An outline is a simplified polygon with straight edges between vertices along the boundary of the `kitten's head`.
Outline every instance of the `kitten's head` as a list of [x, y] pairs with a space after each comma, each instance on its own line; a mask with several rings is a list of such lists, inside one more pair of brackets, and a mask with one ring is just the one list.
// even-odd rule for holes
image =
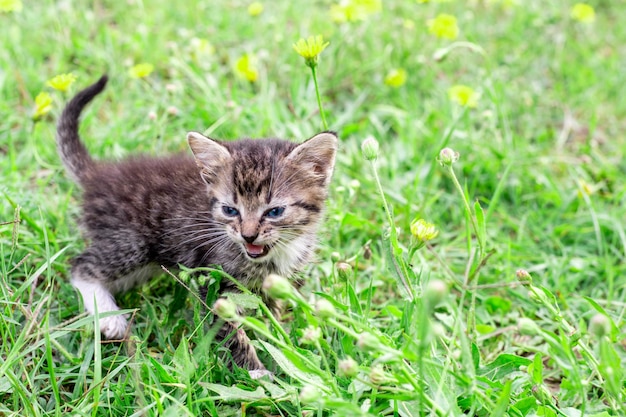
[[276, 139], [242, 140], [234, 142], [218, 142], [192, 131], [187, 137], [200, 169], [200, 174], [206, 183], [211, 203], [209, 209], [214, 220], [223, 224], [226, 232], [245, 258], [253, 262], [267, 262], [271, 260], [279, 264], [300, 265], [308, 260], [314, 247], [315, 235], [322, 213], [334, 165], [337, 146], [337, 136], [330, 132], [323, 132], [300, 144]]

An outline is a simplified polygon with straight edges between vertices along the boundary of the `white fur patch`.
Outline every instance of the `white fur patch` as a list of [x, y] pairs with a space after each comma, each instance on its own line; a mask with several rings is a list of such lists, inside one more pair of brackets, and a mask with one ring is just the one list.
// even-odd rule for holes
[[[81, 279], [74, 277], [71, 282], [74, 287], [81, 293], [86, 311], [93, 315], [97, 309], [98, 313], [110, 312], [120, 310], [115, 302], [114, 298], [110, 291], [100, 283]], [[125, 336], [128, 326], [126, 317], [122, 315], [106, 317], [100, 319], [99, 324], [101, 332], [106, 339], [121, 339]]]
[[268, 376], [270, 381], [273, 381], [273, 373], [267, 370], [263, 369], [258, 369], [256, 370], [252, 370], [248, 371], [250, 378], [255, 379], [259, 379], [265, 376]]

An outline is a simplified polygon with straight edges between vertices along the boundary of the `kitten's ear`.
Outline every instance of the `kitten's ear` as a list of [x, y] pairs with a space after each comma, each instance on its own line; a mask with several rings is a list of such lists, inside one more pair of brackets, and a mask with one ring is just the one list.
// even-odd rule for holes
[[201, 169], [202, 176], [206, 181], [210, 182], [214, 180], [220, 170], [229, 163], [232, 157], [226, 147], [211, 139], [197, 132], [188, 132], [187, 137], [189, 145], [195, 157], [196, 162]]
[[287, 160], [305, 169], [311, 173], [319, 175], [323, 179], [324, 187], [328, 185], [330, 181], [334, 167], [338, 143], [337, 135], [333, 132], [327, 131], [316, 135], [299, 145], [288, 155]]

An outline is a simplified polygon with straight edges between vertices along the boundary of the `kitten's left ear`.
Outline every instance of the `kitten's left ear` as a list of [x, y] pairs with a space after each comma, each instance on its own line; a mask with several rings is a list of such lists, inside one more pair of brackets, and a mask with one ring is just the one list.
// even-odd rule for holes
[[324, 186], [328, 185], [330, 181], [334, 167], [336, 153], [338, 145], [338, 140], [337, 136], [334, 132], [326, 131], [316, 135], [299, 145], [288, 155], [287, 160], [305, 169], [311, 173], [317, 174], [323, 178]]
[[216, 177], [219, 171], [230, 162], [231, 156], [226, 147], [215, 141], [197, 132], [189, 132], [187, 135], [189, 145], [196, 159], [198, 165], [201, 169], [201, 176], [208, 182], [212, 182]]

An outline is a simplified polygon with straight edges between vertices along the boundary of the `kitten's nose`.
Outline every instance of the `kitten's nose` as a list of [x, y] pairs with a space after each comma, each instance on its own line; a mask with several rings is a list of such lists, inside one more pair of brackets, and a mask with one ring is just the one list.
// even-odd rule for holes
[[252, 235], [245, 235], [243, 234], [241, 235], [246, 242], [251, 244], [255, 241], [258, 236], [258, 233], [256, 233]]

